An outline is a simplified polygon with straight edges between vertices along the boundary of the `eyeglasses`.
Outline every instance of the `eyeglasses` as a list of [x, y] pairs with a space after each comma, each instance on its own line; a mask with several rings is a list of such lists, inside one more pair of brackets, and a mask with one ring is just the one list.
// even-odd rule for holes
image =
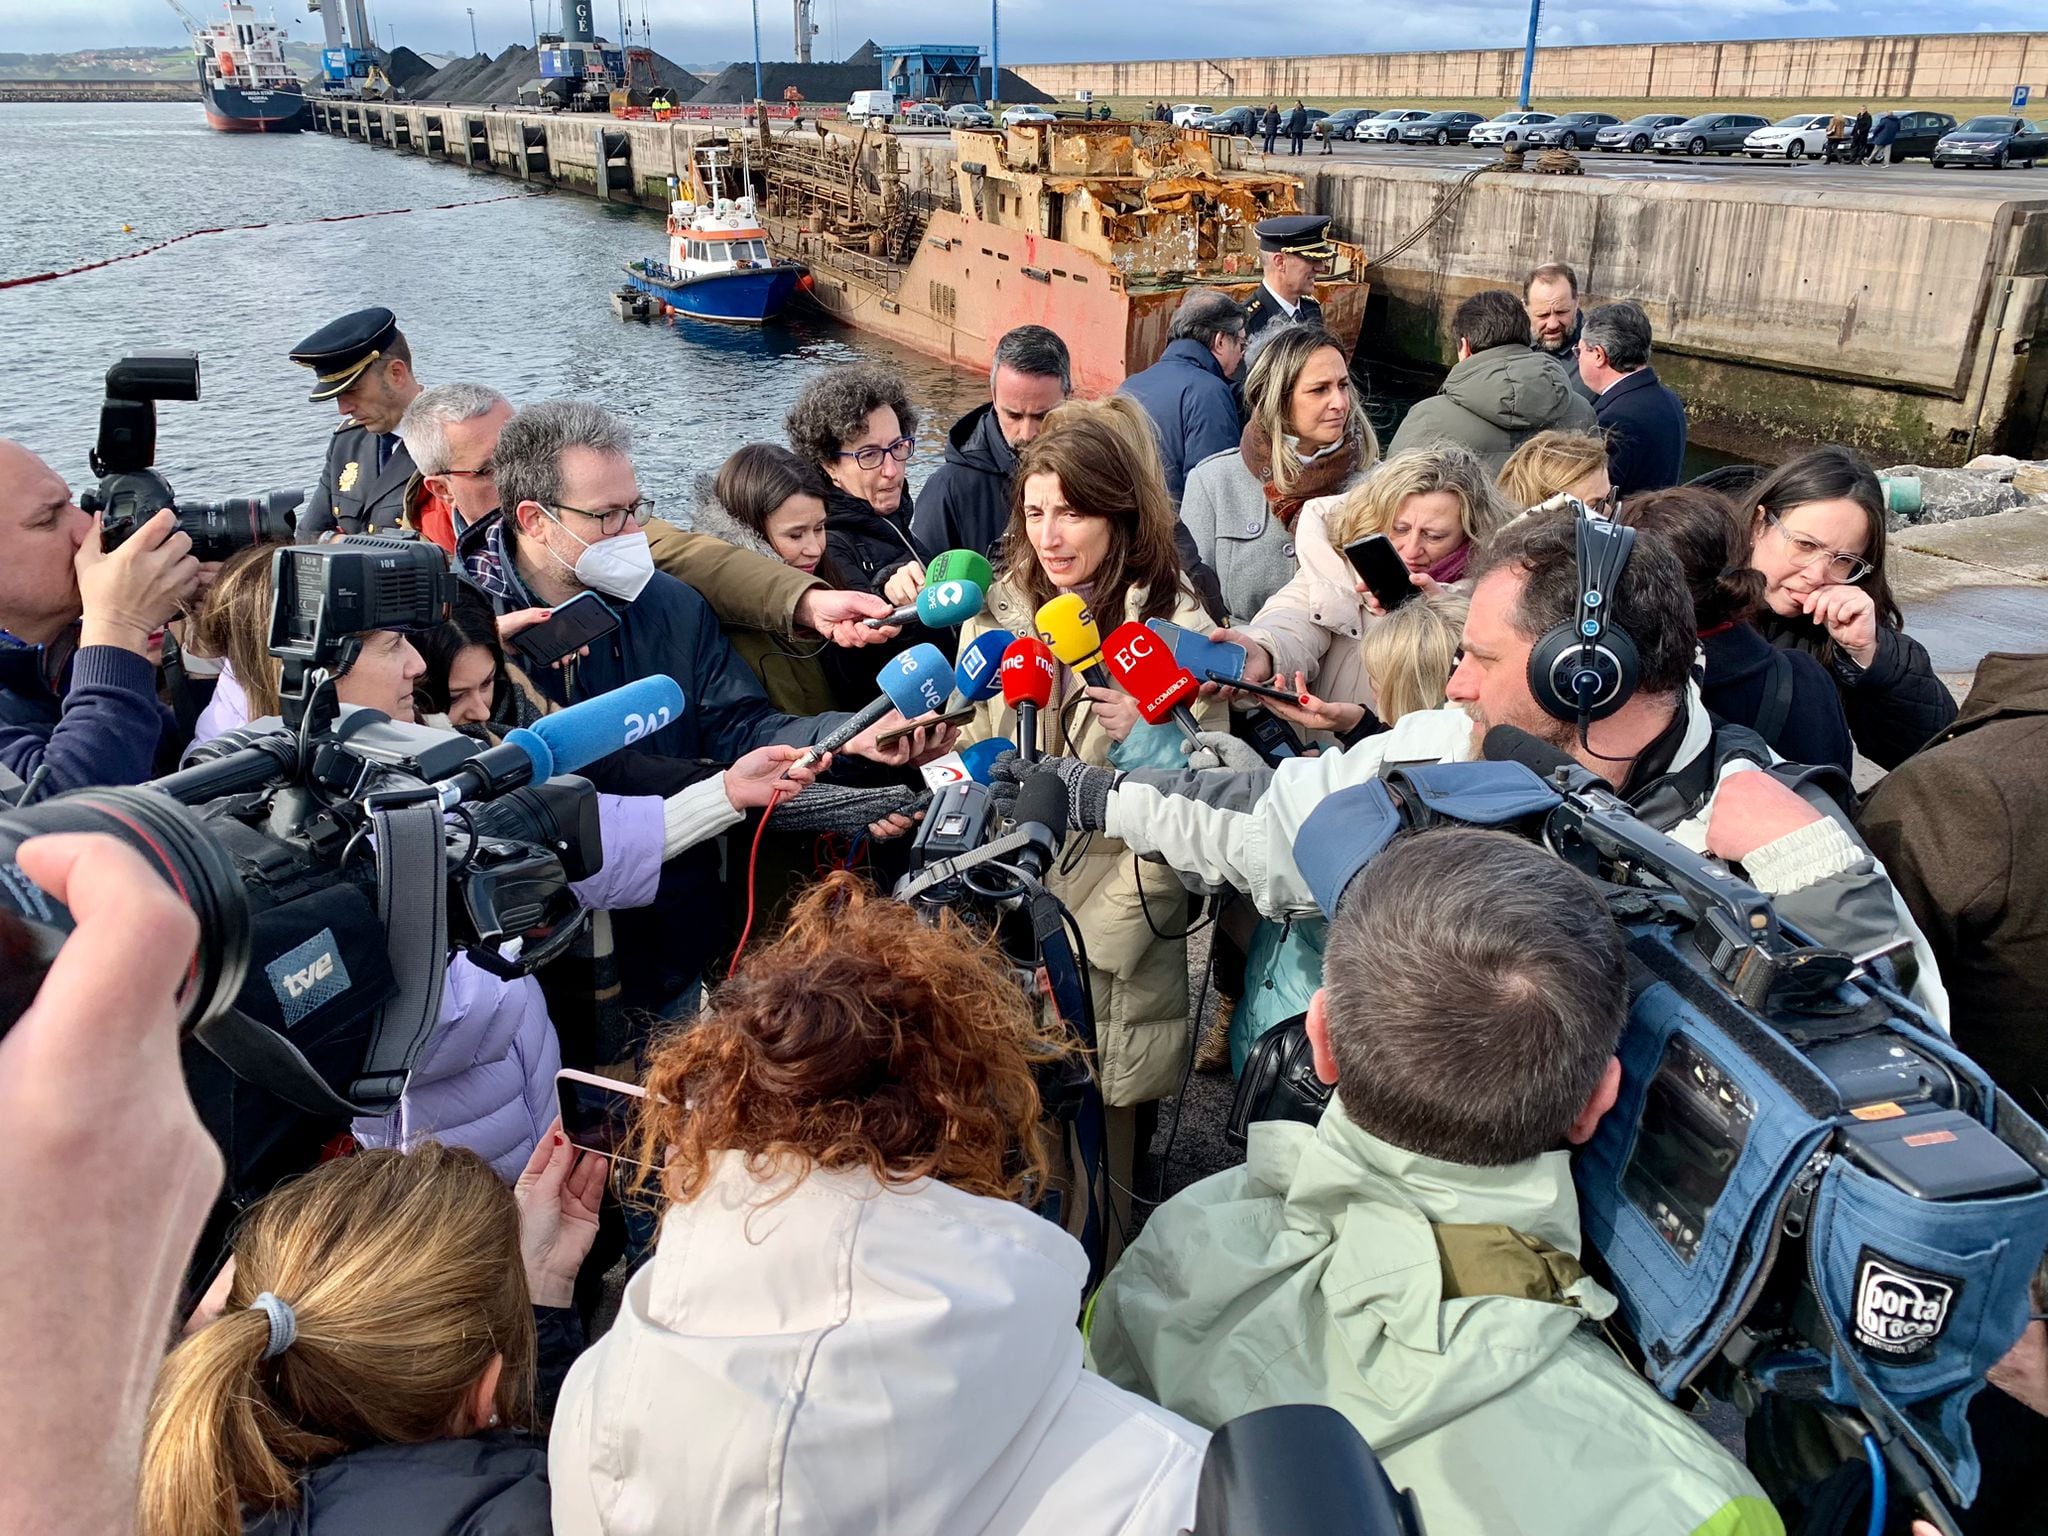
[[483, 465], [472, 469], [447, 468], [440, 472], [447, 477], [472, 479], [493, 478], [495, 474], [495, 465], [493, 461], [487, 460]]
[[861, 469], [872, 471], [880, 467], [885, 455], [899, 463], [907, 462], [913, 454], [915, 447], [914, 438], [903, 436], [886, 445], [867, 444], [855, 450], [840, 450], [836, 456], [843, 458], [853, 458]]
[[596, 511], [560, 504], [547, 504], [549, 511], [571, 513], [591, 519], [598, 524], [602, 537], [613, 537], [625, 531], [629, 523], [643, 522], [654, 517], [655, 503], [651, 498], [642, 497], [626, 507], [601, 511]]
[[1873, 569], [1871, 562], [1858, 556], [1832, 550], [1818, 542], [1785, 528], [1777, 515], [1767, 510], [1763, 514], [1767, 524], [1791, 550], [1795, 565], [1804, 569], [1825, 557], [1828, 575], [1838, 582], [1848, 584], [1858, 582]]

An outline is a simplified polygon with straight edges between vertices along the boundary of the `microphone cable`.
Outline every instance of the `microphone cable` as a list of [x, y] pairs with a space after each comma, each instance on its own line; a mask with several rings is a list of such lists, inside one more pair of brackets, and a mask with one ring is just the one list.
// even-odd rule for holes
[[758, 859], [764, 834], [776, 808], [800, 791], [800, 787], [790, 783], [785, 775], [771, 792], [770, 801], [764, 809], [752, 840], [747, 866], [747, 900], [744, 924], [726, 974], [728, 981], [735, 974], [750, 938], [757, 914], [757, 881]]

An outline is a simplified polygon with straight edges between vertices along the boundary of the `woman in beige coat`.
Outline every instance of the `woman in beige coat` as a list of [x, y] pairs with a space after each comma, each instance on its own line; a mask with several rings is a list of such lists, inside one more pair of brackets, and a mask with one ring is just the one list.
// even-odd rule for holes
[[[990, 593], [986, 612], [962, 627], [963, 646], [993, 627], [1031, 636], [1038, 608], [1062, 593], [1080, 593], [1103, 636], [1127, 620], [1163, 619], [1204, 631], [1209, 623], [1182, 575], [1174, 541], [1174, 520], [1149, 422], [1135, 402], [1117, 396], [1101, 402], [1064, 404], [1050, 415], [1041, 434], [1019, 455], [1006, 548], [1012, 553]], [[1115, 1183], [1129, 1189], [1150, 1119], [1138, 1111], [1176, 1090], [1187, 1063], [1189, 1036], [1186, 948], [1187, 894], [1171, 870], [1135, 859], [1120, 841], [1096, 834], [1071, 838], [1046, 884], [1074, 915], [1086, 944], [1099, 1050], [1098, 1075], [1109, 1112], [1109, 1170]], [[1143, 723], [1130, 696], [1114, 688], [1087, 688], [1063, 665], [1037, 725], [1042, 752], [1120, 768], [1183, 766], [1180, 731]], [[961, 733], [961, 744], [1017, 734], [1014, 714], [999, 697], [983, 702]], [[1224, 729], [1224, 705], [1212, 697], [1194, 707], [1203, 729]]]
[[1301, 567], [1295, 575], [1234, 638], [1248, 645], [1248, 680], [1280, 679], [1281, 684], [1329, 701], [1373, 708], [1374, 700], [1358, 643], [1377, 614], [1343, 551], [1346, 545], [1377, 533], [1387, 537], [1424, 593], [1462, 585], [1463, 569], [1473, 550], [1511, 516], [1475, 454], [1452, 443], [1438, 443], [1390, 457], [1349, 493], [1307, 503], [1296, 528]]

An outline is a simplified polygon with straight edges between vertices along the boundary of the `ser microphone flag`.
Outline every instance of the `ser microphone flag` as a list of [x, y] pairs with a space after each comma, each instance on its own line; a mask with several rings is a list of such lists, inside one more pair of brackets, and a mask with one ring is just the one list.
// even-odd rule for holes
[[1007, 647], [1000, 662], [1000, 686], [1005, 702], [1016, 712], [1020, 758], [1027, 763], [1037, 761], [1040, 756], [1036, 714], [1050, 702], [1055, 674], [1054, 657], [1044, 642], [1032, 637], [1019, 637]]
[[953, 670], [937, 647], [926, 642], [899, 654], [882, 667], [876, 678], [880, 696], [850, 717], [826, 737], [809, 747], [799, 761], [807, 766], [842, 747], [887, 715], [893, 707], [908, 720], [942, 711], [950, 688]]
[[1193, 676], [1174, 661], [1165, 641], [1143, 624], [1132, 621], [1119, 626], [1104, 640], [1103, 653], [1110, 673], [1133, 698], [1143, 719], [1152, 726], [1172, 721], [1196, 747], [1200, 748], [1199, 727], [1187, 705], [1198, 696], [1199, 685]]
[[1041, 606], [1034, 617], [1034, 623], [1042, 640], [1059, 660], [1077, 673], [1086, 686], [1109, 687], [1110, 679], [1104, 670], [1100, 634], [1091, 611], [1077, 593], [1063, 593]]
[[913, 604], [897, 608], [885, 617], [862, 620], [865, 626], [877, 629], [905, 624], [914, 620], [932, 629], [957, 627], [982, 611], [986, 589], [981, 584], [968, 580], [949, 580], [941, 583], [928, 584], [920, 590]]

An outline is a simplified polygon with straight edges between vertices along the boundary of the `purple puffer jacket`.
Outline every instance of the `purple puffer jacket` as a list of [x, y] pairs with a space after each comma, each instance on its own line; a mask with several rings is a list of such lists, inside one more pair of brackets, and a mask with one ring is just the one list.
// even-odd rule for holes
[[[449, 965], [437, 1026], [417, 1061], [399, 1106], [385, 1117], [356, 1119], [352, 1131], [365, 1147], [405, 1147], [428, 1139], [476, 1151], [508, 1182], [515, 1180], [555, 1116], [555, 1075], [560, 1067], [560, 1046], [539, 985], [531, 976], [508, 983], [458, 955]], [[582, 904], [596, 911], [645, 906], [656, 894], [663, 851], [663, 802], [657, 797], [599, 796], [599, 816], [606, 863], [597, 875], [572, 887]]]

